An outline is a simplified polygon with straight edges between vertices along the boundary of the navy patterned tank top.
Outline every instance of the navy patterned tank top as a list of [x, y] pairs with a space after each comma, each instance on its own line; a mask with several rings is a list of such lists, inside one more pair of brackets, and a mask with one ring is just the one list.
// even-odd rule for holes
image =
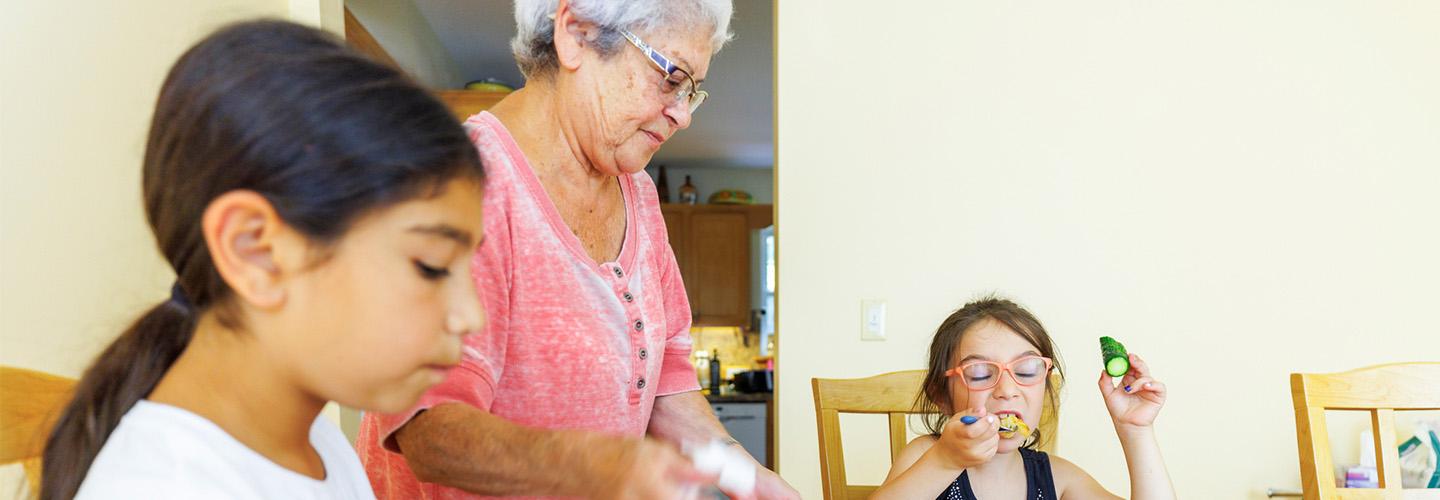
[[[1043, 452], [1020, 448], [1019, 450], [1023, 461], [1027, 485], [1027, 500], [1058, 500], [1051, 471], [1048, 455]], [[966, 471], [962, 472], [936, 500], [978, 500], [971, 487]]]

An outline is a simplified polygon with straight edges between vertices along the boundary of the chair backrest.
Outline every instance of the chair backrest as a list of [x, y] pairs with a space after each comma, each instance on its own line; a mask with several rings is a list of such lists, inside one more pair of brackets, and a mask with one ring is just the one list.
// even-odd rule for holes
[[[1440, 410], [1440, 362], [1379, 364], [1345, 372], [1326, 374], [1291, 374], [1291, 387], [1295, 414], [1304, 496], [1307, 500], [1330, 499], [1398, 499], [1403, 497], [1395, 424], [1395, 410]], [[1325, 410], [1369, 410], [1380, 482], [1380, 489], [1336, 488]]]
[[[892, 460], [907, 443], [907, 416], [917, 413], [914, 405], [924, 380], [926, 370], [912, 370], [887, 373], [860, 379], [812, 379], [817, 414], [822, 478], [824, 497], [829, 500], [855, 500], [868, 498], [879, 485], [854, 485], [847, 482], [840, 434], [839, 413], [884, 414], [888, 416], [890, 452]], [[1039, 427], [1043, 439], [1039, 446], [1042, 451], [1052, 451], [1056, 440], [1057, 412], [1047, 397]], [[1058, 376], [1052, 374], [1050, 383], [1058, 383]]]
[[22, 462], [31, 494], [38, 494], [41, 469], [41, 457], [46, 440], [63, 407], [72, 396], [76, 380], [26, 369], [0, 366], [0, 465]]

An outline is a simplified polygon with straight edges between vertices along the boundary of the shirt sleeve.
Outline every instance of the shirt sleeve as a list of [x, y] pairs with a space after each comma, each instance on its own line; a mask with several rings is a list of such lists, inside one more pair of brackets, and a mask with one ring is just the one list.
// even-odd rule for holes
[[512, 268], [512, 241], [508, 217], [501, 189], [486, 189], [484, 208], [484, 240], [472, 256], [471, 273], [485, 313], [485, 324], [480, 330], [467, 336], [463, 341], [461, 362], [443, 381], [423, 394], [414, 407], [402, 413], [376, 415], [379, 442], [389, 451], [400, 452], [392, 434], [422, 411], [444, 403], [459, 402], [487, 411], [491, 408], [495, 394], [495, 383], [503, 373], [510, 327]]
[[[669, 243], [667, 230], [658, 232], [656, 247], [662, 249], [659, 265], [661, 269], [661, 287], [665, 313], [666, 341], [656, 395], [661, 396], [700, 390], [695, 370], [689, 359], [692, 348], [691, 327], [691, 309], [675, 256]], [[660, 226], [664, 227], [663, 218], [656, 213]]]

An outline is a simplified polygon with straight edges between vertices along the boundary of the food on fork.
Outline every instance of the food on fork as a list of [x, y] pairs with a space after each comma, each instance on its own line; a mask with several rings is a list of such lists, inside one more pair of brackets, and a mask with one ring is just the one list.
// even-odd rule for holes
[[999, 433], [1000, 437], [1008, 439], [1018, 434], [1023, 438], [1027, 438], [1031, 433], [1031, 428], [1014, 413], [1004, 415], [999, 421]]

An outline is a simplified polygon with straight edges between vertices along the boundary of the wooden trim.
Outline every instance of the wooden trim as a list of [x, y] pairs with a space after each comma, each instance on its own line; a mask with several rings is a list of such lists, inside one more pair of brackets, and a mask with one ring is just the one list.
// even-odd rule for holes
[[353, 14], [349, 7], [344, 7], [344, 29], [346, 41], [354, 48], [360, 52], [367, 55], [376, 60], [396, 68], [400, 67], [382, 46]]
[[[774, 400], [772, 387], [772, 395], [770, 400], [766, 401], [767, 420], [766, 439], [766, 463], [773, 472], [778, 466], [776, 457], [775, 440], [775, 435], [776, 427], [774, 424], [774, 420], [778, 412]], [[772, 385], [773, 387], [773, 372], [772, 374]]]
[[449, 107], [459, 121], [464, 121], [473, 115], [488, 109], [510, 94], [507, 92], [502, 92], [467, 90], [440, 90], [435, 92], [436, 96]]
[[687, 214], [700, 213], [722, 213], [739, 212], [747, 215], [747, 223], [751, 229], [761, 229], [774, 224], [774, 206], [769, 204], [699, 204], [661, 203], [662, 211]]

